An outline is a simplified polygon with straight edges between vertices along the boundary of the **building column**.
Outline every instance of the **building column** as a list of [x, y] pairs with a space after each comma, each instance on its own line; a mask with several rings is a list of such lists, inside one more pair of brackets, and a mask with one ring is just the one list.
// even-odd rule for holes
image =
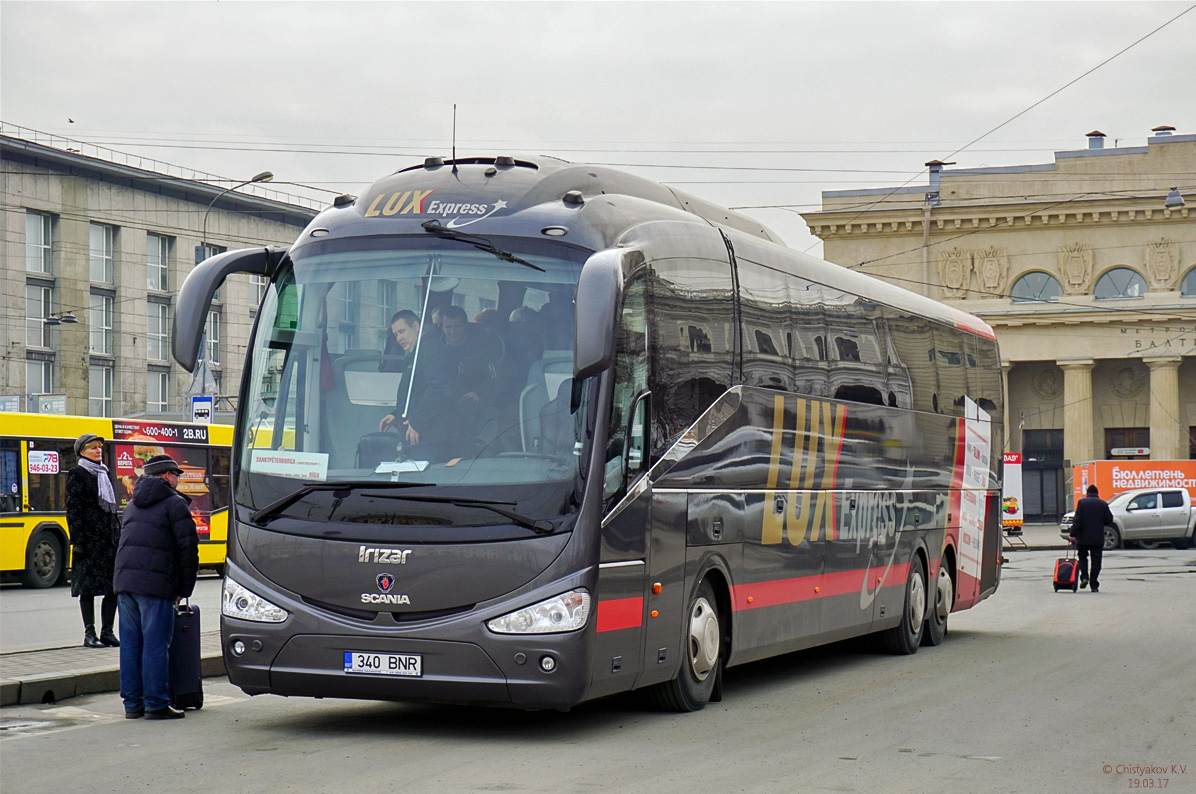
[[1094, 430], [1091, 374], [1095, 363], [1092, 359], [1055, 362], [1064, 372], [1064, 457], [1073, 465], [1096, 459], [1094, 448]]
[[1003, 417], [1005, 437], [1004, 442], [1004, 451], [1017, 452], [1023, 452], [1020, 429], [1011, 425], [1010, 403], [1011, 395], [1009, 382], [1013, 361], [1001, 361], [1003, 389]]
[[1150, 369], [1150, 406], [1149, 411], [1151, 460], [1183, 460], [1187, 458], [1187, 433], [1181, 422], [1178, 372], [1181, 360], [1178, 356], [1143, 360]]

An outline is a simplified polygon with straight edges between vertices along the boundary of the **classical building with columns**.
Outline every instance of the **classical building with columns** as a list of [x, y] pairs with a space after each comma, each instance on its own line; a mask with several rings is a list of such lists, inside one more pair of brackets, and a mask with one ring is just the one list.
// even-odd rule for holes
[[0, 397], [6, 410], [36, 410], [44, 397], [70, 414], [119, 417], [190, 418], [189, 393], [201, 390], [214, 396], [219, 421], [231, 421], [250, 330], [265, 287], [265, 279], [235, 274], [219, 291], [209, 313], [204, 352], [209, 377], [202, 383], [171, 360], [171, 321], [182, 283], [197, 261], [224, 250], [270, 244], [289, 245], [323, 204], [256, 184], [250, 185], [5, 124], [0, 130], [0, 157], [3, 161], [0, 260]]
[[1141, 146], [1105, 147], [1102, 132], [1088, 133], [1088, 148], [1056, 152], [1053, 163], [951, 170], [953, 163], [931, 162], [929, 185], [823, 192], [822, 211], [802, 213], [812, 232], [824, 241], [824, 258], [911, 289], [982, 317], [996, 330], [1005, 371], [1008, 450], [1023, 452], [1027, 517], [1050, 520], [1070, 508], [1071, 464], [1096, 459], [1196, 460], [1196, 136], [1158, 126]]

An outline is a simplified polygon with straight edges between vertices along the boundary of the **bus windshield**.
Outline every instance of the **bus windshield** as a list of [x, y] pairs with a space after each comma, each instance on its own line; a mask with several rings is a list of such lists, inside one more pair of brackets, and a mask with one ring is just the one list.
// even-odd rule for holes
[[[294, 251], [273, 278], [258, 321], [241, 413], [240, 463], [235, 495], [238, 503], [258, 510], [312, 482], [343, 483], [354, 492], [318, 487], [272, 515], [364, 523], [482, 525], [511, 522], [499, 511], [471, 508], [467, 499], [484, 500], [537, 522], [572, 514], [580, 497], [579, 470], [587, 440], [585, 389], [573, 385], [574, 292], [587, 251], [547, 240], [430, 235], [358, 238], [311, 242]], [[412, 499], [382, 498], [361, 489], [371, 483], [404, 483]], [[418, 500], [432, 490], [452, 501]]]

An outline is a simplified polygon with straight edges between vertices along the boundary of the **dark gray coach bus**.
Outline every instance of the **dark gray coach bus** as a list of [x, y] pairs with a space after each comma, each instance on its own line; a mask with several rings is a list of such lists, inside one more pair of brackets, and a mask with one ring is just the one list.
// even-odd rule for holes
[[563, 708], [612, 693], [645, 688], [662, 707], [690, 711], [720, 698], [724, 668], [866, 633], [888, 651], [906, 654], [943, 641], [949, 614], [993, 594], [999, 581], [999, 461], [1004, 439], [1001, 368], [994, 334], [983, 321], [918, 295], [787, 249], [753, 220], [646, 180], [600, 166], [482, 156], [447, 162], [435, 157], [377, 181], [362, 198], [343, 197], [318, 216], [290, 248], [231, 251], [204, 261], [185, 280], [175, 319], [174, 356], [193, 370], [211, 297], [229, 273], [268, 277], [241, 386], [233, 465], [234, 495], [220, 625], [229, 680], [249, 693]]

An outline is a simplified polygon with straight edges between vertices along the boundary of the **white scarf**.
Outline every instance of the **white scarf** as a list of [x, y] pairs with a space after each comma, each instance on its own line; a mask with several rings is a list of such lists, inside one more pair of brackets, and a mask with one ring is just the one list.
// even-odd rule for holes
[[117, 510], [115, 500], [114, 490], [107, 469], [103, 464], [97, 463], [85, 458], [79, 458], [79, 464], [96, 477], [101, 507], [110, 514], [116, 514]]

